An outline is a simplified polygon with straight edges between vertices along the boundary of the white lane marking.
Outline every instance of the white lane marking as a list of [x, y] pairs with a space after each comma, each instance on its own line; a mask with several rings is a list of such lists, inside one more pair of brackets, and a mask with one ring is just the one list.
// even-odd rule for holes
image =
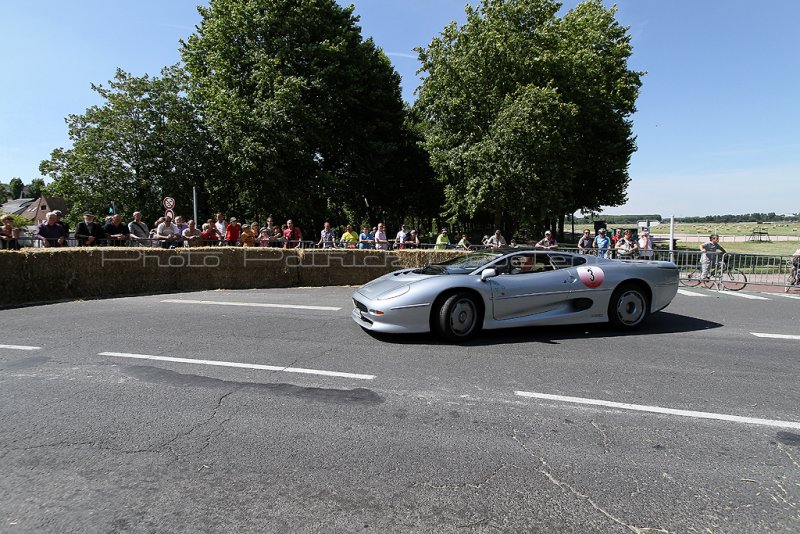
[[800, 429], [800, 422], [773, 420], [738, 416], [659, 407], [615, 402], [593, 399], [572, 397], [539, 393], [515, 391], [515, 395], [519, 396], [572, 403], [583, 404], [638, 411], [697, 418], [720, 420], [732, 422], [796, 429]]
[[770, 293], [770, 296], [776, 296], [793, 299], [800, 300], [800, 295], [794, 295], [783, 293]]
[[765, 333], [761, 333], [751, 332], [751, 334], [757, 337], [762, 338], [786, 339], [793, 340], [800, 340], [800, 335], [777, 334]]
[[677, 292], [682, 295], [688, 296], [699, 297], [706, 297], [710, 296], [710, 295], [703, 293], [699, 293], [682, 289], [678, 289]]
[[32, 346], [10, 345], [1, 345], [0, 343], [0, 349], [4, 349], [19, 350], [28, 351], [41, 350], [42, 347]]
[[771, 300], [769, 298], [752, 294], [728, 291], [719, 291], [719, 293], [728, 296], [733, 296], [747, 299], [756, 300]]
[[376, 375], [358, 374], [321, 370], [274, 366], [210, 360], [204, 360], [159, 356], [139, 354], [111, 352], [103, 352], [98, 354], [100, 356], [111, 356], [125, 358], [141, 359], [194, 364], [251, 369], [318, 375], [333, 377], [361, 379], [362, 380], [372, 380]]
[[259, 303], [238, 302], [199, 300], [190, 300], [169, 299], [160, 301], [163, 303], [199, 304], [204, 305], [238, 306], [247, 307], [280, 308], [309, 310], [328, 311], [338, 311], [342, 309], [341, 307], [313, 306], [306, 305]]

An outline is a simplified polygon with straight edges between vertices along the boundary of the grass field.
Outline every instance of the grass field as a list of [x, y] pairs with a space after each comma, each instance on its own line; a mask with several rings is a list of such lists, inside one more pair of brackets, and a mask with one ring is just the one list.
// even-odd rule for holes
[[[712, 233], [723, 235], [750, 236], [754, 230], [759, 230], [768, 232], [770, 236], [795, 236], [800, 242], [800, 223], [760, 223], [751, 222], [749, 223], [676, 223], [676, 234], [687, 234], [708, 235]], [[667, 220], [658, 227], [653, 228], [653, 232], [660, 233], [668, 233], [670, 228]]]

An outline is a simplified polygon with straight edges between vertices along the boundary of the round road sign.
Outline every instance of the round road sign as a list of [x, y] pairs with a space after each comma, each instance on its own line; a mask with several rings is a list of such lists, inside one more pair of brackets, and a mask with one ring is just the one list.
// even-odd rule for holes
[[174, 211], [170, 209], [166, 209], [164, 213], [164, 218], [169, 217], [172, 219], [176, 218], [175, 217]]
[[175, 202], [174, 198], [170, 197], [165, 197], [163, 200], [163, 206], [168, 210], [172, 210], [175, 206]]

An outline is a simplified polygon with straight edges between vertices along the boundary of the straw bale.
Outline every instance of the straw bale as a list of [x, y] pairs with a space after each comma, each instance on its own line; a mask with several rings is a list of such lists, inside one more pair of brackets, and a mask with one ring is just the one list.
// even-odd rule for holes
[[205, 247], [186, 249], [83, 247], [55, 249], [24, 249], [20, 251], [0, 251], [0, 272], [5, 273], [7, 282], [0, 293], [0, 307], [65, 300], [103, 298], [117, 296], [217, 289], [277, 288], [304, 286], [360, 285], [383, 274], [404, 268], [412, 268], [446, 260], [459, 252], [448, 251], [408, 250], [387, 252], [374, 250], [287, 250], [271, 248]]

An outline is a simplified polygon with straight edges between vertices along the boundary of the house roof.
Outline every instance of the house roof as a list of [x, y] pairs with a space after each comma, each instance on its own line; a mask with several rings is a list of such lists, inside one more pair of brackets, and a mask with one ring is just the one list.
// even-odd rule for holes
[[0, 212], [7, 213], [14, 215], [19, 215], [27, 209], [36, 199], [32, 198], [22, 198], [9, 201], [5, 203], [0, 206]]
[[29, 204], [19, 215], [35, 223], [37, 223], [45, 218], [46, 213], [57, 210], [59, 210], [66, 214], [69, 208], [69, 203], [64, 199], [60, 197], [50, 197], [42, 196]]

